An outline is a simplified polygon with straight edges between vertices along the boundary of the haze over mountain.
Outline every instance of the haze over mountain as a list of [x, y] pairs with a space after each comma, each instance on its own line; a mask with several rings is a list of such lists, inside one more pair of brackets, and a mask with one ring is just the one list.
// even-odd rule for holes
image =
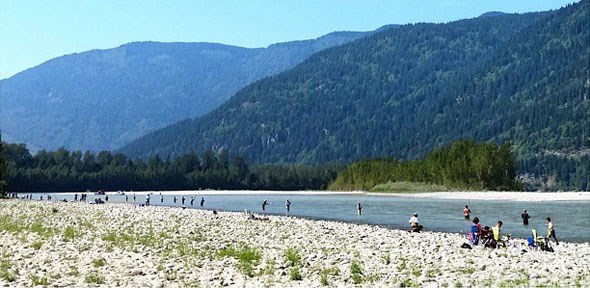
[[316, 39], [275, 44], [265, 48], [251, 49], [212, 43], [172, 43], [136, 42], [105, 50], [95, 50], [56, 58], [0, 82], [1, 112], [0, 120], [4, 140], [8, 142], [26, 143], [31, 150], [54, 150], [63, 147], [73, 150], [86, 150], [97, 151], [117, 148], [149, 132], [186, 118], [196, 117], [208, 112], [225, 101], [245, 85], [261, 78], [275, 74], [293, 67], [317, 51], [342, 44], [367, 35], [363, 32], [335, 32]]
[[351, 43], [319, 52], [289, 71], [256, 82], [244, 88], [227, 102], [204, 117], [181, 122], [143, 137], [120, 150], [129, 156], [147, 157], [153, 155], [170, 156], [211, 148], [226, 148], [255, 162], [288, 162], [321, 163], [331, 161], [349, 161], [374, 157], [391, 156], [402, 159], [414, 159], [433, 149], [462, 138], [496, 142], [513, 141], [523, 173], [548, 173], [539, 166], [544, 155], [566, 155], [554, 161], [574, 161], [559, 168], [563, 177], [575, 178], [585, 189], [589, 175], [588, 163], [590, 115], [589, 96], [589, 1], [585, 0], [556, 11], [518, 15], [494, 13], [493, 17], [482, 17], [443, 24], [417, 24], [384, 31]]

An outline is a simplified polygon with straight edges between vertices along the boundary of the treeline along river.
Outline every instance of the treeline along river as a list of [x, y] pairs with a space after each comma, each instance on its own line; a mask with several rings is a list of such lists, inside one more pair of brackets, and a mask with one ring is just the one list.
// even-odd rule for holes
[[[560, 241], [581, 242], [590, 242], [590, 201], [563, 201], [541, 202], [486, 200], [419, 199], [408, 197], [398, 197], [349, 193], [319, 194], [297, 192], [236, 194], [225, 195], [209, 194], [205, 191], [195, 191], [195, 194], [176, 194], [169, 192], [161, 196], [158, 191], [150, 195], [150, 205], [182, 207], [181, 198], [185, 197], [184, 207], [188, 208], [224, 211], [252, 211], [261, 215], [286, 215], [285, 202], [288, 198], [291, 203], [288, 215], [298, 217], [377, 225], [403, 229], [408, 229], [408, 220], [413, 213], [419, 213], [419, 218], [426, 230], [457, 233], [467, 233], [471, 222], [464, 220], [463, 211], [464, 205], [468, 205], [472, 212], [472, 217], [479, 217], [483, 226], [492, 226], [500, 219], [504, 224], [502, 230], [504, 235], [512, 234], [513, 237], [524, 238], [529, 237], [532, 228], [536, 228], [542, 236], [546, 234], [545, 218], [551, 217], [556, 227], [557, 236]], [[144, 204], [146, 200], [146, 193], [127, 192], [125, 195], [108, 194], [108, 203], [125, 203], [126, 196], [129, 204]], [[34, 200], [51, 195], [52, 201], [69, 200], [74, 200], [74, 193], [32, 193]], [[521, 214], [526, 208], [531, 217], [528, 227], [522, 224]], [[89, 192], [87, 201], [93, 201], [97, 196], [105, 200], [105, 195], [95, 195]], [[363, 207], [361, 216], [357, 215], [356, 206], [360, 202]], [[263, 212], [261, 205], [265, 198], [270, 203]], [[204, 206], [200, 207], [201, 196], [205, 199]], [[195, 197], [192, 206], [190, 197]], [[17, 195], [21, 197], [28, 195], [23, 193]], [[172, 200], [177, 197], [176, 203]]]

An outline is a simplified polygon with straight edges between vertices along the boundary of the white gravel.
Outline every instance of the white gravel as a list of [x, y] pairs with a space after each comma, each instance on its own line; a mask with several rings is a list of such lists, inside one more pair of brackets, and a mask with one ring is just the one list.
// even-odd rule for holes
[[[521, 239], [513, 239], [508, 249], [485, 249], [478, 246], [472, 250], [459, 248], [464, 241], [462, 235], [436, 232], [412, 233], [375, 226], [310, 220], [279, 216], [268, 216], [268, 220], [248, 220], [244, 213], [220, 212], [216, 218], [210, 211], [161, 207], [141, 207], [119, 204], [96, 205], [40, 201], [2, 200], [0, 206], [0, 287], [22, 287], [46, 283], [52, 287], [224, 287], [319, 287], [323, 285], [338, 287], [366, 286], [371, 287], [444, 287], [529, 286], [590, 287], [590, 243], [560, 243], [553, 253], [529, 250]], [[258, 253], [260, 261], [238, 261], [235, 251], [245, 252], [248, 248], [255, 253], [241, 253], [243, 259]], [[301, 259], [294, 264], [287, 260], [286, 254], [289, 249]], [[296, 269], [301, 277], [293, 277]]]

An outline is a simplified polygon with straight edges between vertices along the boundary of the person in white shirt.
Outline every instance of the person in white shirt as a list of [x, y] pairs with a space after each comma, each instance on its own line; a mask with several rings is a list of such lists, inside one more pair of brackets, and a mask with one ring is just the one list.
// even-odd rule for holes
[[556, 245], [559, 245], [559, 243], [556, 237], [555, 230], [554, 226], [550, 217], [548, 217], [546, 218], [548, 233], [548, 239], [554, 238], [553, 239], [556, 243]]
[[418, 219], [418, 213], [414, 213], [414, 215], [409, 219], [409, 223], [411, 227], [410, 230], [410, 232], [420, 232], [423, 228], [422, 224], [421, 226]]

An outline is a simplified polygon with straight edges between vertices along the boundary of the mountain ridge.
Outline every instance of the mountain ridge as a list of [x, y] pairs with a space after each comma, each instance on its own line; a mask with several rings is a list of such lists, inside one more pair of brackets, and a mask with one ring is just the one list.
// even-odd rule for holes
[[52, 150], [63, 147], [73, 150], [87, 150], [96, 151], [116, 148], [148, 132], [186, 118], [198, 117], [221, 104], [240, 88], [255, 80], [281, 72], [299, 63], [315, 52], [360, 38], [373, 32], [333, 32], [315, 39], [281, 43], [263, 48], [246, 48], [218, 43], [198, 42], [162, 42], [150, 41], [132, 42], [108, 49], [97, 49], [60, 56], [18, 73], [11, 77], [0, 81], [0, 95], [2, 99], [1, 115], [2, 131], [7, 142], [25, 143], [34, 151], [43, 149]]
[[[354, 42], [319, 52], [290, 70], [246, 86], [221, 107], [198, 119], [175, 124], [138, 139], [120, 150], [133, 157], [174, 156], [190, 151], [224, 148], [259, 163], [321, 163], [333, 161], [347, 162], [375, 157], [395, 157], [399, 159], [414, 159], [435, 148], [464, 138], [497, 143], [512, 141], [523, 173], [533, 172], [537, 175], [558, 169], [561, 177], [588, 178], [582, 158], [558, 167], [536, 156], [543, 149], [564, 151], [584, 149], [589, 146], [588, 133], [583, 131], [588, 125], [588, 53], [587, 0], [554, 11], [538, 13], [510, 14], [470, 19], [441, 24], [421, 24], [403, 25], [396, 29], [377, 33]], [[579, 187], [586, 187], [587, 180], [581, 179]], [[550, 103], [559, 103], [555, 110]]]

